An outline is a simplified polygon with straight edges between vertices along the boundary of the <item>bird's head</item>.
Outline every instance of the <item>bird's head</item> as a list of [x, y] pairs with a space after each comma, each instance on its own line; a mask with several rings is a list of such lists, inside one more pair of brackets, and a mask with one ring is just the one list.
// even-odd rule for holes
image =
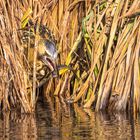
[[56, 71], [57, 69], [56, 60], [57, 62], [58, 51], [57, 51], [55, 43], [51, 41], [44, 38], [43, 38], [39, 40], [38, 45], [38, 57], [50, 70], [51, 71]]

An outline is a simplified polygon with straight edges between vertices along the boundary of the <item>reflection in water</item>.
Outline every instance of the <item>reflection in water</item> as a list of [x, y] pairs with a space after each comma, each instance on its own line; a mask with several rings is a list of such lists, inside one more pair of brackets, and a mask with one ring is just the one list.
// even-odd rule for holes
[[10, 113], [11, 112], [5, 112], [1, 115], [0, 124], [0, 139], [9, 140], [14, 140], [12, 139], [17, 140], [33, 140], [37, 139], [37, 132], [36, 121], [35, 116], [31, 115], [24, 115], [20, 114], [20, 116], [18, 113], [14, 112]]
[[137, 117], [137, 119], [134, 119], [132, 114], [126, 114], [100, 113], [96, 113], [89, 109], [84, 109], [76, 104], [72, 105], [64, 103], [66, 102], [62, 98], [58, 99], [59, 98], [53, 98], [47, 97], [47, 102], [40, 98], [37, 107], [37, 112], [35, 115], [19, 114], [16, 112], [6, 112], [0, 115], [0, 139], [13, 140], [11, 139], [18, 140], [34, 140], [38, 139], [43, 140], [60, 140], [58, 139], [65, 140], [88, 140], [92, 139], [99, 140], [128, 139], [132, 140], [140, 138], [140, 117]]

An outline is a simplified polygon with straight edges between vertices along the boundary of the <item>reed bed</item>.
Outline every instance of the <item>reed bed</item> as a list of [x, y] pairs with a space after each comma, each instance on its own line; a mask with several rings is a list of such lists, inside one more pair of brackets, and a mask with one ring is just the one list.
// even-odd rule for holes
[[[26, 1], [19, 0], [1, 0], [0, 3], [0, 101], [1, 109], [6, 110], [12, 107], [20, 108], [21, 112], [34, 112], [38, 94], [36, 81], [37, 61], [37, 49], [38, 39], [35, 34], [34, 45], [34, 50], [31, 49], [31, 41], [24, 43], [22, 39], [23, 32], [22, 27], [25, 27], [29, 20], [48, 27], [57, 41], [56, 43], [59, 55], [57, 64], [67, 66], [59, 70], [59, 78], [52, 78], [51, 76], [44, 86], [44, 90], [45, 94], [50, 95], [59, 96], [59, 98], [64, 98], [64, 101], [74, 103], [78, 102], [85, 108], [94, 107], [96, 111], [103, 110], [108, 110], [121, 111], [130, 110], [139, 111], [140, 107], [140, 27], [140, 0], [134, 0], [88, 0], [25, 0]], [[30, 74], [33, 74], [33, 80], [30, 79]], [[32, 62], [33, 68], [30, 63]]]

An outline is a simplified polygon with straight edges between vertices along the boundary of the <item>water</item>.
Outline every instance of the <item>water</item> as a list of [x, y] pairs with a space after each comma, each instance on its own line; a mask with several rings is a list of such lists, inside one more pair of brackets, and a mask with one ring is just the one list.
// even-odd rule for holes
[[76, 104], [72, 105], [66, 104], [61, 100], [57, 98], [52, 98], [54, 99], [48, 97], [47, 102], [41, 99], [39, 101], [37, 105], [37, 113], [34, 115], [30, 115], [20, 114], [17, 112], [11, 112], [13, 113], [8, 112], [1, 114], [0, 123], [0, 140], [37, 140], [35, 139], [44, 140], [136, 140], [140, 139], [140, 115], [135, 116], [131, 114], [123, 113], [96, 113], [90, 109], [84, 109]]

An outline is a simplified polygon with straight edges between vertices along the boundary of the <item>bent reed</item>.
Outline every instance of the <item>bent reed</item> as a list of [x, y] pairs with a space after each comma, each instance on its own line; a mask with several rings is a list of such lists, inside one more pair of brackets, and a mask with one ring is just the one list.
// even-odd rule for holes
[[[139, 111], [140, 107], [140, 15], [140, 0], [67, 0], [1, 0], [0, 3], [0, 110], [10, 110], [12, 107], [18, 109], [22, 112], [30, 113], [35, 111], [38, 94], [37, 81], [38, 64], [37, 51], [38, 51], [39, 31], [38, 25], [42, 25], [46, 27], [50, 30], [57, 41], [56, 44], [59, 55], [57, 59], [58, 72], [59, 76], [54, 78], [51, 74], [47, 79], [43, 87], [44, 91], [44, 94], [51, 96], [58, 96], [65, 99], [64, 101], [71, 103], [75, 103], [79, 102], [83, 107], [87, 108], [94, 107], [95, 111], [104, 110], [119, 111], [132, 110], [135, 112]], [[25, 27], [28, 34], [28, 41], [24, 42], [23, 37]], [[28, 27], [30, 20], [35, 24], [33, 28]], [[36, 30], [33, 29], [37, 23]], [[33, 33], [33, 40], [31, 33]]]

